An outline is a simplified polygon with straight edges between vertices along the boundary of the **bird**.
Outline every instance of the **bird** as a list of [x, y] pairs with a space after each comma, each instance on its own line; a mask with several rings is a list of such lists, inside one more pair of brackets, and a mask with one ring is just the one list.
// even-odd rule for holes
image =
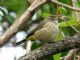
[[58, 19], [60, 19], [60, 18], [54, 15], [50, 15], [52, 16], [49, 16], [39, 23], [37, 27], [30, 32], [26, 38], [26, 39], [20, 41], [15, 44], [18, 45], [19, 45], [29, 40], [34, 41], [35, 40], [39, 40], [44, 43], [46, 43], [55, 42], [55, 38], [56, 38], [59, 32]]

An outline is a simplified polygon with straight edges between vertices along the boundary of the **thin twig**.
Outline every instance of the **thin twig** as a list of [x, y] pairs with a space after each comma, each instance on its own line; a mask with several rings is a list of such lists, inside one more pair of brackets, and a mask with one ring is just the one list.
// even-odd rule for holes
[[59, 7], [57, 3], [56, 6], [56, 16], [58, 16], [59, 15], [58, 8]]
[[80, 33], [77, 29], [68, 22], [66, 22], [68, 26], [69, 25], [76, 33]]
[[[77, 18], [76, 13], [76, 11], [74, 9], [73, 11], [75, 19]], [[73, 0], [71, 0], [71, 6], [74, 7], [74, 5]]]
[[70, 6], [57, 1], [53, 0], [51, 0], [51, 2], [62, 6], [70, 9], [76, 11], [80, 12], [80, 9], [75, 7]]

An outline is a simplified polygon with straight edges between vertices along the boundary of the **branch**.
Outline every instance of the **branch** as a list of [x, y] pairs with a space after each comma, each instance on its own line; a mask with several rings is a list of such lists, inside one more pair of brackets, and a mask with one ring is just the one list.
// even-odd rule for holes
[[80, 9], [75, 8], [62, 3], [54, 0], [35, 0], [30, 6], [22, 15], [22, 16], [13, 23], [11, 27], [7, 30], [3, 36], [1, 36], [0, 41], [0, 46], [2, 46], [7, 42], [8, 42], [13, 35], [21, 28], [22, 28], [24, 24], [26, 24], [29, 19], [32, 15], [33, 11], [37, 9], [36, 8], [40, 7], [42, 5], [47, 2], [50, 2], [55, 3], [62, 6], [66, 7], [73, 10], [78, 11], [80, 12]]
[[19, 60], [40, 60], [48, 56], [56, 54], [60, 52], [69, 50], [75, 48], [79, 48], [80, 46], [80, 35], [74, 35], [76, 36], [66, 38], [63, 40], [57, 43], [54, 43], [46, 44], [39, 48], [34, 50], [28, 54], [26, 54], [18, 59]]
[[76, 49], [74, 49], [70, 50], [68, 54], [66, 55], [68, 56], [65, 56], [64, 60], [74, 60], [74, 58], [78, 50], [79, 52], [80, 49], [78, 48]]
[[80, 9], [78, 8], [73, 7], [62, 3], [57, 1], [51, 0], [51, 2], [62, 6], [70, 9], [75, 11], [80, 12]]

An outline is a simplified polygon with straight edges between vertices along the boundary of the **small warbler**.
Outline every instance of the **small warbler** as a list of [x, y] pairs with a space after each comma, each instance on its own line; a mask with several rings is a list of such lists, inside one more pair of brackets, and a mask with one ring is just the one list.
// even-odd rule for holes
[[26, 42], [24, 41], [32, 40], [36, 40], [37, 39], [41, 41], [42, 42], [46, 43], [47, 41], [47, 43], [51, 42], [55, 42], [55, 39], [59, 32], [58, 21], [60, 18], [61, 17], [54, 16], [50, 16], [46, 18], [41, 22], [39, 23], [37, 27], [30, 32], [26, 38], [27, 39], [25, 39], [21, 41], [16, 43], [16, 45], [21, 45], [19, 44]]

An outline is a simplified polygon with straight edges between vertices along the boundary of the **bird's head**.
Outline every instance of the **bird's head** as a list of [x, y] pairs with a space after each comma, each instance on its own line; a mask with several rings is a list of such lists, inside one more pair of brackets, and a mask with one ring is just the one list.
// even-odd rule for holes
[[58, 21], [62, 21], [66, 20], [66, 16], [62, 16], [60, 15], [58, 16], [54, 15], [50, 15], [52, 16], [48, 16], [45, 20], [53, 22], [54, 24], [58, 24]]
[[56, 16], [57, 15], [53, 15], [49, 16], [45, 19], [48, 20], [55, 21], [58, 20], [56, 21], [66, 20], [67, 17], [65, 16], [60, 16], [62, 15]]

